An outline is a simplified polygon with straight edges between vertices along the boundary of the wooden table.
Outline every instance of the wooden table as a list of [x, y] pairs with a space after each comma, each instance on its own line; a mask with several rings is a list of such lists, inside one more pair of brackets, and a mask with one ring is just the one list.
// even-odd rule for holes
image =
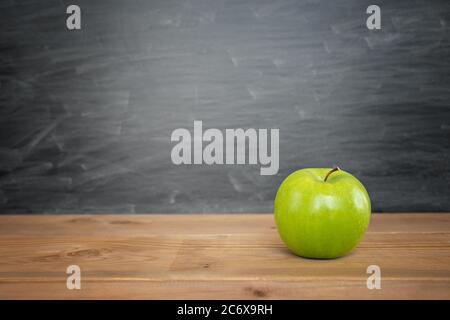
[[[314, 299], [318, 298], [407, 299], [450, 299], [450, 214], [374, 214], [368, 232], [359, 247], [348, 256], [333, 260], [314, 260], [295, 257], [285, 247], [278, 236], [272, 214], [186, 215], [12, 215], [0, 216], [0, 299], [32, 298], [36, 299], [65, 298], [110, 299]], [[77, 264], [81, 270], [81, 290], [66, 289], [66, 267]], [[367, 289], [368, 265], [378, 265], [381, 269], [381, 289]]]

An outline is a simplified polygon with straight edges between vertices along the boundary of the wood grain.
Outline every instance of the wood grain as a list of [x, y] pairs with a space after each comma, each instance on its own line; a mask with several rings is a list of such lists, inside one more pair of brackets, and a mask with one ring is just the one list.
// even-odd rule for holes
[[[272, 214], [171, 215], [74, 215], [52, 216], [10, 215], [0, 216], [0, 299], [7, 299], [244, 299], [313, 299], [317, 298], [400, 299], [450, 299], [450, 214], [374, 214], [368, 232], [359, 247], [348, 256], [333, 260], [315, 260], [299, 258], [291, 254], [282, 243], [277, 233]], [[79, 265], [82, 273], [80, 290], [67, 290], [65, 269], [72, 264]], [[367, 268], [371, 264], [379, 265], [382, 273], [381, 290], [370, 290], [366, 288]]]

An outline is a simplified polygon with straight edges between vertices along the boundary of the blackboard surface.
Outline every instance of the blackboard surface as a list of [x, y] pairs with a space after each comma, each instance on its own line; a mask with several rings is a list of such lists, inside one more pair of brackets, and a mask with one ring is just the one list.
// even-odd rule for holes
[[[329, 167], [337, 164], [361, 179], [370, 193], [375, 211], [450, 211], [450, 1], [380, 1], [382, 30], [367, 30], [366, 9], [372, 1], [265, 0], [111, 1], [3, 0], [0, 6], [0, 213], [170, 213], [211, 212], [271, 212], [277, 187], [290, 172], [305, 167]], [[201, 120], [206, 128], [280, 128], [280, 170], [276, 176], [261, 176], [256, 165], [174, 165], [170, 160], [172, 131], [182, 127], [192, 130], [194, 120]], [[71, 4], [80, 5], [82, 13], [82, 30], [70, 31], [66, 29], [66, 8]]]

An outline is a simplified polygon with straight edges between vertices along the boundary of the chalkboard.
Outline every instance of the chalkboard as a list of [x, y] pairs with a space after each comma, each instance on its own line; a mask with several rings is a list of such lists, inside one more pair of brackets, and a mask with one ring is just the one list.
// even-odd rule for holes
[[[368, 189], [375, 212], [450, 211], [450, 1], [376, 1], [381, 10], [381, 30], [369, 30], [366, 25], [368, 7], [373, 1], [357, 0], [334, 1], [304, 0], [207, 0], [109, 1], [3, 0], [0, 6], [0, 213], [155, 213], [272, 212], [275, 192], [282, 180], [291, 172], [301, 168], [340, 166], [360, 179]], [[192, 129], [195, 120], [202, 120], [204, 128], [279, 128], [279, 172], [275, 175], [260, 175], [259, 165], [175, 165], [171, 160], [171, 133], [178, 128]], [[72, 3], [81, 8], [81, 30], [68, 30], [66, 9]]]

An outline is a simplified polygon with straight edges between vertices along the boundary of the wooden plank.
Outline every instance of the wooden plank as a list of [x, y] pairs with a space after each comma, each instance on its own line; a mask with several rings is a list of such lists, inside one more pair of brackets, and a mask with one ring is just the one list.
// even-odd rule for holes
[[[374, 214], [368, 232], [359, 247], [348, 256], [333, 260], [315, 260], [296, 257], [287, 250], [278, 236], [271, 214], [170, 215], [10, 215], [0, 216], [0, 299], [32, 298], [36, 299], [97, 298], [128, 299], [228, 299], [311, 299], [315, 298], [412, 299], [450, 299], [450, 214]], [[68, 290], [66, 286], [66, 267], [72, 264], [80, 265], [82, 273], [82, 290]], [[367, 268], [371, 264], [379, 265], [382, 273], [382, 289], [370, 290], [366, 288]]]

